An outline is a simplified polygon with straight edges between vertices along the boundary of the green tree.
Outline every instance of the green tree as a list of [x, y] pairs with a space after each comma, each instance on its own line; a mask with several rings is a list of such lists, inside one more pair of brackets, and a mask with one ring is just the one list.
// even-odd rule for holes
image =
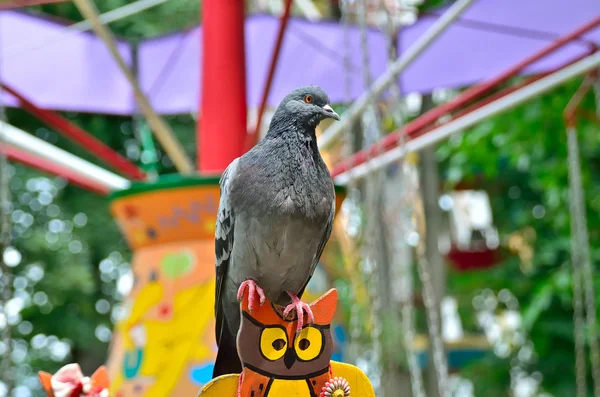
[[[13, 339], [11, 360], [15, 373], [13, 381], [19, 396], [42, 395], [37, 378], [37, 370], [54, 372], [67, 362], [78, 362], [88, 375], [105, 361], [114, 321], [123, 313], [122, 292], [129, 280], [129, 250], [110, 215], [108, 198], [68, 185], [64, 180], [13, 163], [9, 169], [12, 201], [12, 278], [13, 298], [6, 306]], [[195, 0], [168, 2], [130, 18], [111, 24], [111, 29], [119, 36], [135, 40], [197, 25], [200, 17], [200, 3]], [[62, 113], [109, 146], [135, 162], [140, 163], [141, 146], [134, 132], [134, 124], [131, 118], [109, 116]], [[22, 110], [8, 109], [7, 116], [10, 123], [80, 157], [104, 167], [94, 156], [46, 127]], [[195, 157], [195, 122], [190, 115], [166, 117], [191, 158]], [[36, 10], [75, 22], [82, 19], [73, 2], [40, 5]], [[160, 174], [175, 172], [172, 164], [158, 147], [158, 155]], [[129, 4], [126, 0], [96, 2], [102, 13]], [[0, 380], [5, 380], [6, 374], [0, 374]], [[7, 348], [0, 343], [0, 350]]]
[[[479, 186], [489, 192], [493, 207], [495, 223], [504, 239], [514, 232], [530, 229], [531, 243], [535, 253], [531, 264], [522, 263], [516, 255], [510, 255], [495, 268], [478, 273], [453, 273], [449, 281], [450, 292], [457, 296], [466, 310], [463, 314], [472, 328], [476, 328], [471, 302], [476, 293], [487, 287], [497, 293], [503, 289], [509, 289], [519, 301], [525, 332], [533, 344], [535, 355], [529, 365], [530, 371], [539, 371], [543, 377], [542, 385], [545, 390], [557, 396], [573, 395], [575, 390], [573, 320], [571, 277], [568, 168], [565, 125], [563, 119], [563, 110], [582, 80], [576, 79], [550, 93], [535, 99], [502, 115], [495, 117], [472, 128], [463, 135], [451, 138], [438, 149], [438, 156], [443, 165], [445, 182], [450, 186], [479, 177], [482, 181]], [[592, 249], [592, 261], [595, 269], [600, 258], [600, 216], [600, 139], [598, 122], [588, 119], [579, 120], [578, 128], [588, 224]], [[510, 362], [520, 353], [516, 350], [503, 360], [492, 356], [487, 360], [475, 363], [469, 371], [476, 383], [479, 395], [506, 395], [509, 385]], [[588, 114], [596, 112], [593, 95], [588, 95], [582, 106]], [[594, 277], [594, 284], [599, 287], [600, 278]], [[588, 383], [591, 393], [591, 379]]]

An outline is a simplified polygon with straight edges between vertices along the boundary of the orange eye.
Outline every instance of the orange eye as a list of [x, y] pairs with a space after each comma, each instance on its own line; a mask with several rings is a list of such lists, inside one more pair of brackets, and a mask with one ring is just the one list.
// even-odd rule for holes
[[313, 97], [311, 95], [307, 95], [304, 97], [304, 101], [307, 103], [312, 103], [313, 101]]

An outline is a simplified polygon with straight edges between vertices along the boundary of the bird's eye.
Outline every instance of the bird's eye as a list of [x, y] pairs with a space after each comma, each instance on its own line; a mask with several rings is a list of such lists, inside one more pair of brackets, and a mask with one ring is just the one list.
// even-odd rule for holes
[[294, 344], [295, 351], [297, 356], [300, 361], [311, 361], [319, 357], [323, 350], [324, 340], [323, 333], [317, 328], [310, 326], [303, 329], [300, 334], [296, 338]]
[[262, 330], [260, 338], [260, 350], [264, 358], [270, 361], [275, 361], [281, 359], [285, 353], [287, 345], [287, 335], [284, 329], [279, 327], [267, 327]]
[[313, 97], [311, 95], [307, 95], [304, 97], [304, 101], [309, 104], [313, 102]]

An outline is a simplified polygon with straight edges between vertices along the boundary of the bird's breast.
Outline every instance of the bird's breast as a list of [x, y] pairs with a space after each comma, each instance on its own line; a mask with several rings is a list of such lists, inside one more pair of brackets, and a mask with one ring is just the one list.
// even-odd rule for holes
[[243, 230], [236, 229], [234, 243], [234, 266], [240, 270], [234, 275], [241, 282], [248, 278], [254, 278], [271, 300], [278, 301], [282, 292], [289, 291], [296, 293], [302, 288], [310, 275], [322, 236], [326, 227], [325, 223], [312, 221], [308, 218], [285, 215], [275, 216], [253, 217], [245, 220], [244, 224], [249, 225]]

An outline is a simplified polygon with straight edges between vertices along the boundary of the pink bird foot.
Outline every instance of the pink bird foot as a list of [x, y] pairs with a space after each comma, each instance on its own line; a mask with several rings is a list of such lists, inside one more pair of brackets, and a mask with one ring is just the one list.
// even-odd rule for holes
[[254, 280], [248, 280], [243, 282], [240, 286], [238, 290], [237, 299], [241, 301], [246, 287], [249, 289], [248, 306], [251, 313], [255, 305], [255, 296], [258, 295], [259, 299], [260, 306], [264, 305], [266, 298], [263, 289], [258, 286]]
[[283, 313], [284, 317], [287, 317], [290, 312], [295, 309], [297, 313], [297, 333], [300, 333], [303, 327], [304, 323], [304, 315], [306, 311], [308, 318], [310, 323], [314, 323], [314, 315], [310, 306], [306, 303], [302, 301], [294, 294], [288, 292], [288, 294], [292, 300], [292, 303], [286, 307]]

